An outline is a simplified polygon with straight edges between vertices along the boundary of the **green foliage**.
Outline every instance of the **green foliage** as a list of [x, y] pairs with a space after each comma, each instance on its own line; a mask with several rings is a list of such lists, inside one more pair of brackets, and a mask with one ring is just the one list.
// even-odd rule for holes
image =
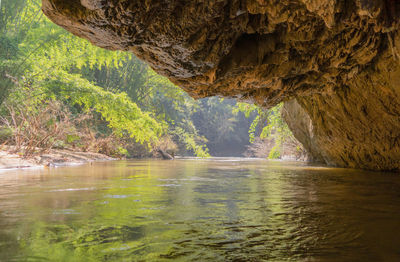
[[248, 144], [249, 137], [248, 132], [249, 127], [252, 121], [253, 116], [245, 117], [243, 113], [237, 111], [237, 102], [232, 99], [223, 99], [216, 97], [212, 97], [198, 100], [198, 106], [193, 114], [192, 119], [200, 134], [206, 137], [208, 147], [212, 155], [223, 156], [239, 156], [245, 151]]
[[126, 92], [130, 99], [140, 106], [141, 109], [151, 113], [156, 118], [158, 122], [163, 123], [164, 129], [167, 134], [171, 135], [180, 146], [180, 153], [191, 152], [198, 156], [208, 156], [204, 152], [206, 148], [205, 144], [200, 145], [204, 140], [198, 135], [198, 131], [192, 120], [192, 115], [198, 108], [198, 103], [190, 97], [181, 89], [173, 84], [167, 79], [157, 74], [146, 65], [130, 55], [122, 63], [122, 68], [112, 68], [103, 65], [101, 68], [84, 68], [85, 74], [96, 83], [103, 86], [104, 89], [116, 92]]
[[112, 93], [92, 84], [87, 80], [76, 74], [70, 74], [63, 72], [58, 72], [53, 81], [47, 81], [44, 85], [47, 90], [46, 94], [52, 94], [54, 88], [57, 93], [58, 99], [72, 104], [81, 106], [84, 111], [89, 112], [93, 110], [101, 114], [104, 120], [107, 121], [109, 127], [119, 136], [129, 135], [130, 137], [135, 138], [137, 142], [144, 143], [142, 142], [155, 143], [163, 130], [163, 125], [158, 122], [147, 113], [142, 112], [140, 108], [133, 102], [129, 98], [126, 93]]
[[241, 112], [248, 118], [253, 115], [256, 115], [253, 120], [250, 126], [248, 131], [249, 135], [249, 139], [250, 143], [253, 143], [258, 135], [257, 132], [264, 123], [266, 116], [267, 118], [269, 113], [267, 110], [263, 110], [263, 109], [254, 104], [242, 103], [238, 103], [236, 108], [235, 108], [233, 112], [237, 113]]
[[251, 114], [255, 112], [259, 113], [262, 112], [262, 109], [256, 105], [254, 104], [245, 103], [241, 102], [243, 103], [238, 103], [236, 107], [233, 110], [234, 113], [243, 112], [247, 118], [249, 118]]
[[263, 138], [270, 137], [268, 136], [275, 135], [278, 142], [276, 143], [281, 144], [285, 141], [290, 137], [292, 136], [292, 134], [286, 123], [283, 119], [281, 115], [281, 111], [282, 109], [283, 103], [281, 103], [267, 111], [268, 112], [267, 124], [262, 130], [260, 137]]
[[179, 141], [186, 145], [186, 149], [191, 150], [193, 151], [196, 156], [204, 158], [210, 157], [210, 155], [208, 151], [208, 148], [204, 145], [200, 145], [196, 142], [196, 138], [198, 138], [197, 134], [192, 134], [187, 132], [183, 129], [179, 127], [176, 127], [173, 133], [178, 137]]
[[268, 157], [270, 159], [279, 159], [281, 156], [281, 152], [279, 146], [280, 145], [275, 145], [271, 150]]
[[249, 139], [250, 143], [253, 143], [255, 139], [255, 135], [256, 129], [259, 124], [260, 120], [260, 116], [258, 114], [253, 121], [249, 129]]
[[[235, 111], [236, 112], [244, 112], [247, 118], [252, 114], [257, 114], [253, 121], [249, 129], [249, 134], [250, 142], [253, 143], [256, 137], [260, 137], [262, 139], [274, 139], [275, 145], [271, 150], [269, 154], [269, 158], [273, 159], [280, 158], [282, 154], [283, 146], [286, 143], [296, 144], [297, 140], [294, 138], [292, 133], [283, 119], [281, 113], [283, 102], [274, 107], [268, 110], [259, 107], [255, 105], [251, 105], [243, 103], [239, 103]], [[296, 151], [301, 151], [304, 149], [300, 148]]]

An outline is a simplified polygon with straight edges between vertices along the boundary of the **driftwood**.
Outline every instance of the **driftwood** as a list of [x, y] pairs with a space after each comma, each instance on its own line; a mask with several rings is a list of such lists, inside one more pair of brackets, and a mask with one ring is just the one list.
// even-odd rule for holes
[[157, 152], [161, 155], [164, 160], [173, 160], [174, 158], [173, 156], [161, 149], [157, 149]]

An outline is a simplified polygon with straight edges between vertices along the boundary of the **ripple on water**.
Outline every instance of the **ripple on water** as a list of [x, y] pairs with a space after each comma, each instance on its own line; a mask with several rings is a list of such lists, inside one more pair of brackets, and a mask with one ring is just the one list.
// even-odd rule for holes
[[87, 188], [74, 188], [58, 189], [50, 190], [47, 192], [60, 192], [77, 191], [92, 191], [98, 189], [94, 187], [89, 187]]
[[25, 261], [29, 258], [45, 258], [51, 261], [400, 261], [400, 176], [299, 165], [238, 159], [200, 160], [112, 162], [104, 164], [47, 170], [5, 181], [6, 186], [0, 188], [0, 261]]

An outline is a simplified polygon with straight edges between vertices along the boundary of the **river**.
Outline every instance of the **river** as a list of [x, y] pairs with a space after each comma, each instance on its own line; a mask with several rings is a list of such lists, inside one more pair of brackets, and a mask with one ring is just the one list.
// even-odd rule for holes
[[0, 261], [343, 261], [400, 261], [400, 178], [399, 174], [311, 166], [301, 163], [280, 162], [252, 159], [220, 158], [203, 160], [183, 159], [170, 161], [148, 160], [102, 162], [69, 167], [4, 171], [0, 173]]

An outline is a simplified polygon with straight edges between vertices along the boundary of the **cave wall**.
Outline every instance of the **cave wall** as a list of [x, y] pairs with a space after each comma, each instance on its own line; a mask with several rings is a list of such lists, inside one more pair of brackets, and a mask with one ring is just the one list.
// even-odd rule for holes
[[353, 77], [350, 84], [332, 93], [321, 93], [303, 97], [297, 97], [284, 103], [282, 114], [296, 138], [304, 145], [313, 161], [326, 163], [330, 165], [378, 170], [400, 171], [400, 69], [398, 61], [394, 59], [392, 51], [383, 53], [378, 62]]
[[400, 69], [397, 61], [392, 61], [392, 54], [386, 54], [387, 56], [373, 67], [368, 69], [356, 76], [350, 86], [342, 89], [330, 95], [324, 94], [318, 94], [308, 97], [300, 97], [296, 99], [310, 117], [313, 127], [313, 136], [314, 146], [310, 151], [317, 151], [323, 155], [323, 160], [331, 165], [380, 170], [400, 170]]
[[399, 139], [400, 135], [399, 76], [400, 41], [398, 35], [398, 20], [400, 8], [398, 1], [392, 0], [197, 0], [190, 1], [181, 0], [42, 0], [43, 11], [51, 20], [75, 34], [90, 40], [94, 44], [107, 49], [131, 51], [144, 60], [156, 71], [166, 76], [196, 98], [218, 95], [254, 102], [265, 107], [270, 107], [280, 102], [296, 99], [297, 107], [287, 107], [288, 115], [299, 113], [311, 121], [312, 129], [308, 141], [300, 130], [306, 130], [305, 121], [299, 121], [295, 118], [286, 117], [295, 134], [317, 158], [331, 165], [357, 167], [380, 170], [400, 170]]
[[307, 152], [307, 161], [319, 163], [327, 163], [326, 159], [321, 155], [321, 149], [315, 136], [313, 123], [309, 115], [303, 108], [296, 99], [292, 99], [285, 102], [282, 108], [282, 116], [295, 137], [299, 140]]

